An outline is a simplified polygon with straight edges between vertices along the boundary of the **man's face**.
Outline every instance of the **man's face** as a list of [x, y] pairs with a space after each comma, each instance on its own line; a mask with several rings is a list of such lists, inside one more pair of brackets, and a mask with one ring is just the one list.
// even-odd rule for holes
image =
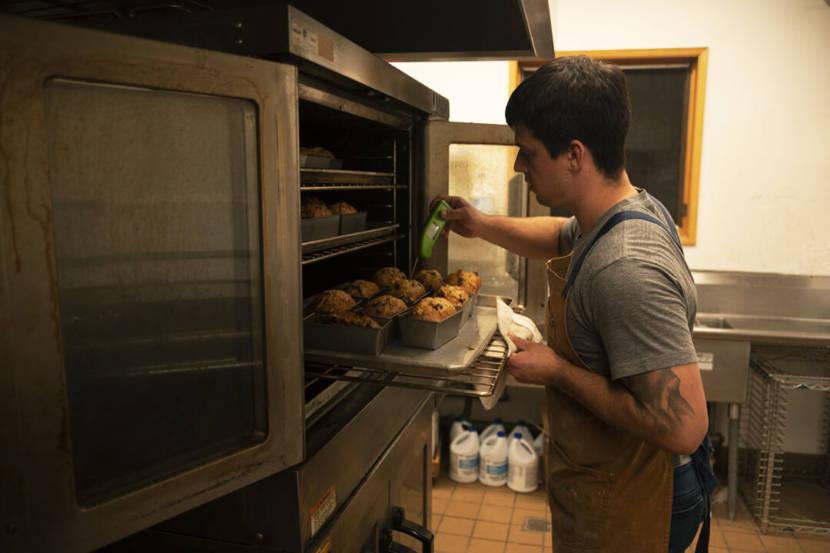
[[514, 130], [516, 144], [520, 147], [514, 164], [514, 171], [523, 173], [531, 191], [536, 195], [539, 203], [548, 207], [558, 207], [563, 205], [566, 184], [568, 175], [567, 168], [567, 155], [562, 155], [552, 158], [544, 144], [524, 125], [518, 124]]

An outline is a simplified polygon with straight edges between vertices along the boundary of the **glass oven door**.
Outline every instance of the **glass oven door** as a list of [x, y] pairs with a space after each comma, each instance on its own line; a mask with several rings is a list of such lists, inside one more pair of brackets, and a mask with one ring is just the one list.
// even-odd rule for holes
[[[425, 193], [422, 199], [421, 211], [426, 214], [430, 200], [439, 194], [462, 196], [484, 213], [517, 217], [526, 216], [549, 215], [550, 211], [540, 206], [529, 192], [523, 176], [512, 170], [518, 148], [515, 144], [513, 131], [505, 125], [429, 121], [425, 127]], [[447, 240], [438, 240], [430, 260], [421, 260], [421, 265], [439, 270], [444, 274], [461, 269], [477, 271], [482, 279], [481, 293], [513, 298], [513, 306], [539, 322], [543, 321], [546, 287], [542, 261], [526, 259], [479, 239], [468, 239], [452, 233]]]
[[301, 461], [303, 440], [298, 171], [296, 71], [295, 67], [39, 22], [0, 18], [2, 140], [8, 168], [3, 185], [0, 304], [6, 316], [0, 353], [0, 386], [14, 391], [5, 407], [12, 429], [5, 429], [1, 489], [13, 492], [0, 513], [0, 550], [89, 551]]

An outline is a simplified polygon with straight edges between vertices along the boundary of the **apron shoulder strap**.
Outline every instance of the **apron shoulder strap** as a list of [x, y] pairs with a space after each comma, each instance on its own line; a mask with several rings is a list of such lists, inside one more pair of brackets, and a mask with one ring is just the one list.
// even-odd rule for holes
[[[621, 211], [609, 218], [597, 234], [588, 245], [580, 256], [575, 262], [572, 270], [562, 291], [562, 297], [565, 298], [574, 282], [585, 259], [595, 243], [617, 225], [627, 220], [637, 219], [647, 221], [659, 225], [670, 234], [682, 255], [683, 253], [681, 241], [674, 225], [668, 226], [663, 222], [649, 214], [638, 211]], [[667, 220], [672, 221], [672, 219], [666, 208], [649, 194], [649, 198], [661, 208]]]

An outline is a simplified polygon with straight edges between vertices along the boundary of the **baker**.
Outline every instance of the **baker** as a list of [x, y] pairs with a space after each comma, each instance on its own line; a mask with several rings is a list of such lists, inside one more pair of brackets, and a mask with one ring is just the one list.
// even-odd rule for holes
[[557, 553], [580, 552], [660, 553], [685, 551], [702, 525], [697, 552], [708, 550], [709, 497], [715, 482], [709, 460], [708, 421], [705, 398], [691, 334], [696, 312], [696, 289], [673, 221], [665, 207], [645, 190], [633, 186], [625, 170], [625, 141], [630, 119], [630, 105], [625, 77], [620, 68], [582, 56], [559, 58], [541, 67], [511, 94], [505, 113], [519, 149], [514, 165], [543, 206], [568, 208], [574, 216], [513, 218], [483, 214], [461, 197], [441, 196], [454, 208], [443, 212], [447, 232], [481, 238], [528, 258], [546, 259], [549, 294], [546, 318], [547, 346], [512, 337], [519, 350], [508, 359], [508, 369], [517, 380], [545, 385], [547, 418], [550, 430], [547, 490], [553, 525], [553, 548]]

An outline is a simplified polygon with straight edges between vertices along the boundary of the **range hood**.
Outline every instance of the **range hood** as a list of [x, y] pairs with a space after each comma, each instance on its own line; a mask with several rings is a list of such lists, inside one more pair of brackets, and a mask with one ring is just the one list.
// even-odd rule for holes
[[[404, 2], [385, 0], [293, 0], [288, 3], [367, 50], [389, 60], [400, 61], [511, 59], [551, 59], [554, 51], [548, 0], [411, 0]], [[83, 0], [27, 1], [7, 0], [0, 3], [0, 10], [13, 14], [147, 36], [143, 31], [131, 32], [159, 20], [216, 18], [233, 25], [244, 19], [249, 22], [257, 18], [259, 25], [244, 25], [234, 30], [240, 53], [258, 55], [244, 46], [267, 43], [267, 18], [263, 21], [261, 16], [280, 3], [260, 0], [170, 0], [119, 0], [101, 1]]]

